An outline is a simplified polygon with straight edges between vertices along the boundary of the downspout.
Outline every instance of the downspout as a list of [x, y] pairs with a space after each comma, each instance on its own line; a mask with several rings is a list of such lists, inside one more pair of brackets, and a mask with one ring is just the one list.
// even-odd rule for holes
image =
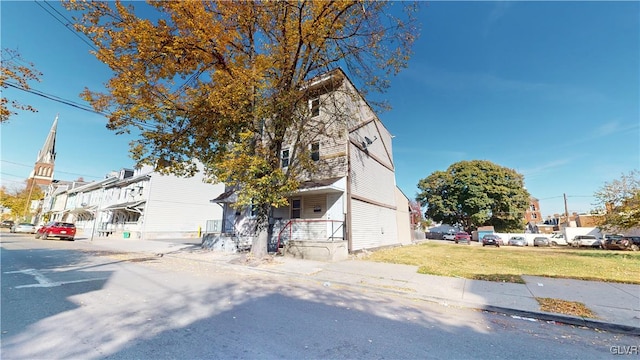
[[346, 180], [347, 196], [346, 198], [347, 206], [345, 219], [346, 223], [346, 235], [348, 243], [348, 252], [352, 253], [353, 249], [352, 236], [352, 216], [351, 205], [352, 201], [351, 184], [351, 171], [350, 148], [351, 146], [349, 132], [347, 128], [347, 140], [346, 144], [347, 164], [347, 175]]
[[140, 237], [142, 240], [146, 240], [146, 226], [148, 219], [148, 215], [149, 205], [151, 197], [152, 182], [153, 176], [152, 177], [150, 173], [149, 176], [148, 185], [146, 197], [146, 201], [143, 214], [142, 212], [140, 216], [143, 216], [141, 232]]

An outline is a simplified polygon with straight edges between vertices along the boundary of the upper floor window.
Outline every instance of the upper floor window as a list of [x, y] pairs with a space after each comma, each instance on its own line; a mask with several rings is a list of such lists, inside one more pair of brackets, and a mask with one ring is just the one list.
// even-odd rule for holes
[[530, 210], [532, 211], [536, 211], [536, 207], [535, 204], [531, 204], [530, 206]]
[[290, 150], [288, 149], [283, 149], [281, 153], [281, 166], [284, 168], [289, 166], [290, 156]]
[[318, 98], [314, 98], [309, 101], [310, 110], [312, 118], [313, 117], [318, 116], [320, 113], [320, 99]]
[[313, 161], [318, 161], [320, 158], [320, 144], [319, 142], [315, 142], [310, 145], [310, 156]]

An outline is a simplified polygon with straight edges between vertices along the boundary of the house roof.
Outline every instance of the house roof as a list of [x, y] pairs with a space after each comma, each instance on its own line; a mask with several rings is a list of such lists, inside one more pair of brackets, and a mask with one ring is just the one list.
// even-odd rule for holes
[[111, 205], [105, 208], [105, 210], [115, 210], [119, 209], [128, 210], [133, 210], [137, 208], [142, 207], [141, 205], [143, 205], [147, 202], [144, 200], [140, 200], [142, 201], [137, 201], [121, 203]]
[[237, 200], [237, 195], [235, 191], [235, 189], [229, 189], [224, 192], [215, 198], [210, 200], [211, 203], [235, 203]]

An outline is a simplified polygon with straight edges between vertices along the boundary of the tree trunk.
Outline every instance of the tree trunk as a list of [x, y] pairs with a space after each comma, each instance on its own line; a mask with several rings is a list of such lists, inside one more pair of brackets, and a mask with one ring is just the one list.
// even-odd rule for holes
[[257, 228], [257, 236], [254, 238], [251, 249], [251, 253], [254, 259], [260, 259], [264, 258], [267, 254], [267, 250], [269, 237], [269, 226], [266, 226]]

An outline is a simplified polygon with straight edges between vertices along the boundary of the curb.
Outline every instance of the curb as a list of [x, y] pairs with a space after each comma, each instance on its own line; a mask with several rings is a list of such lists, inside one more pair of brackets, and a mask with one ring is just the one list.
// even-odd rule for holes
[[[607, 322], [586, 318], [560, 314], [537, 311], [523, 310], [489, 305], [475, 304], [443, 298], [423, 296], [404, 291], [390, 289], [373, 285], [364, 285], [356, 283], [323, 279], [320, 277], [313, 277], [307, 274], [302, 274], [294, 272], [274, 269], [267, 269], [259, 267], [249, 268], [256, 272], [265, 272], [290, 276], [298, 278], [302, 278], [319, 282], [329, 281], [334, 284], [338, 284], [342, 286], [354, 287], [392, 294], [401, 295], [413, 299], [417, 299], [426, 301], [440, 305], [455, 306], [464, 308], [484, 311], [512, 316], [517, 316], [525, 318], [530, 318], [541, 321], [548, 321], [562, 324], [601, 330], [614, 333], [629, 335], [640, 336], [640, 327]], [[232, 263], [227, 265], [235, 266]]]
[[[469, 303], [450, 299], [418, 295], [417, 293], [413, 294], [409, 292], [372, 285], [367, 285], [330, 279], [325, 279], [308, 274], [259, 266], [255, 267], [248, 267], [223, 261], [219, 262], [225, 266], [247, 270], [256, 273], [267, 273], [290, 276], [292, 277], [315, 281], [320, 283], [327, 282], [344, 286], [371, 290], [390, 294], [401, 295], [413, 299], [421, 300], [444, 306], [449, 306], [451, 305], [469, 309], [484, 311], [511, 316], [516, 316], [543, 321], [555, 322], [562, 324], [601, 330], [620, 334], [640, 336], [640, 327], [600, 321], [595, 319], [586, 318], [546, 312], [515, 309], [489, 305]], [[177, 255], [185, 249], [178, 249], [164, 253], [164, 255], [179, 257]], [[181, 257], [184, 259], [216, 263], [216, 262], [208, 260], [198, 260], [187, 257]]]

